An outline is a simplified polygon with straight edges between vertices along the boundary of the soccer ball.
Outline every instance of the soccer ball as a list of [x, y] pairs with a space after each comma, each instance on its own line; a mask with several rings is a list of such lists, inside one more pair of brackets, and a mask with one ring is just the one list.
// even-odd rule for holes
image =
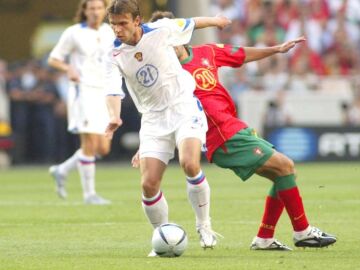
[[153, 233], [152, 242], [152, 246], [154, 251], [158, 256], [163, 257], [176, 257], [181, 256], [184, 252], [187, 246], [187, 242], [188, 242], [186, 233], [182, 227], [176, 224], [170, 223], [166, 223], [156, 228]]

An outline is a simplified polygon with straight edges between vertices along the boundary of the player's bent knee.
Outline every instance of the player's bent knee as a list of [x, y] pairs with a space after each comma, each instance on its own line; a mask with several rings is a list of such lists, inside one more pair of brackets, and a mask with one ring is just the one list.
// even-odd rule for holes
[[181, 162], [181, 165], [186, 175], [192, 177], [196, 176], [199, 172], [200, 170], [200, 166], [199, 162], [190, 161], [184, 161], [186, 162]]
[[281, 168], [280, 168], [282, 176], [283, 175], [287, 175], [294, 174], [295, 172], [295, 166], [293, 160], [284, 155], [281, 159]]
[[160, 181], [154, 180], [156, 179], [147, 178], [143, 178], [141, 184], [143, 192], [146, 197], [152, 197], [156, 195], [158, 193], [159, 189]]

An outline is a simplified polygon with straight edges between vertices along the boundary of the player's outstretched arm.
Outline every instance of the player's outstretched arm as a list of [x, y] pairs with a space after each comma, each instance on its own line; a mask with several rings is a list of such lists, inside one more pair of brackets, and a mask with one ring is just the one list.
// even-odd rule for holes
[[273, 55], [277, 53], [285, 53], [287, 52], [296, 46], [296, 44], [306, 41], [305, 37], [303, 36], [296, 39], [289, 41], [286, 42], [282, 44], [270, 47], [261, 48], [249, 47], [244, 47], [245, 55], [246, 55], [245, 59], [245, 63], [262, 59]]
[[226, 17], [222, 16], [217, 16], [213, 17], [195, 17], [193, 18], [195, 22], [195, 29], [199, 29], [209, 27], [217, 27], [220, 29], [222, 29], [231, 24], [231, 20]]
[[110, 139], [112, 139], [114, 132], [122, 125], [122, 121], [120, 117], [121, 109], [121, 100], [120, 96], [114, 95], [110, 95], [106, 97], [106, 101], [110, 119], [110, 121], [106, 128], [105, 132], [105, 136]]

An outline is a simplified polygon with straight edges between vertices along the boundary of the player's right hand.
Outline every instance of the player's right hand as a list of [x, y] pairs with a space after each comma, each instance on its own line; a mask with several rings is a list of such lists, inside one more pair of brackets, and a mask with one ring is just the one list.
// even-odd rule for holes
[[78, 71], [71, 66], [70, 65], [67, 71], [67, 75], [69, 79], [70, 80], [74, 82], [79, 83], [80, 81], [80, 76]]
[[131, 163], [133, 168], [139, 168], [140, 164], [139, 149], [134, 156], [132, 158]]
[[279, 51], [280, 53], [284, 53], [288, 52], [288, 51], [296, 46], [296, 44], [301, 43], [306, 41], [306, 38], [303, 36], [302, 36], [298, 38], [293, 40], [288, 41], [280, 45], [279, 46]]
[[215, 17], [217, 20], [217, 26], [220, 30], [224, 29], [224, 28], [232, 23], [232, 21], [226, 17], [222, 15], [218, 15]]
[[106, 128], [105, 133], [105, 137], [111, 140], [113, 137], [114, 132], [121, 126], [123, 122], [122, 121], [120, 118], [114, 118], [113, 120], [112, 118]]

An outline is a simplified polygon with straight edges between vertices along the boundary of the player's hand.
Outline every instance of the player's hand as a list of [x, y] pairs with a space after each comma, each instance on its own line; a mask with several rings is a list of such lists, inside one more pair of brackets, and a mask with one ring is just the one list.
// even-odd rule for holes
[[134, 156], [132, 158], [131, 163], [133, 168], [139, 168], [140, 164], [139, 149]]
[[72, 67], [70, 65], [67, 71], [67, 75], [69, 79], [70, 80], [74, 82], [79, 83], [80, 81], [80, 77], [79, 72], [75, 69]]
[[289, 51], [290, 49], [294, 48], [297, 43], [300, 43], [306, 41], [306, 39], [303, 35], [302, 37], [300, 37], [296, 39], [289, 41], [286, 42], [280, 45], [279, 44], [279, 49], [278, 49], [280, 53], [285, 53]]
[[227, 26], [231, 24], [232, 22], [231, 20], [226, 17], [222, 15], [218, 15], [215, 17], [217, 21], [217, 25], [218, 29], [222, 30], [223, 29]]
[[123, 122], [122, 121], [120, 118], [113, 118], [115, 119], [111, 119], [107, 127], [106, 128], [105, 133], [105, 137], [111, 140], [113, 137], [114, 132], [121, 126]]

